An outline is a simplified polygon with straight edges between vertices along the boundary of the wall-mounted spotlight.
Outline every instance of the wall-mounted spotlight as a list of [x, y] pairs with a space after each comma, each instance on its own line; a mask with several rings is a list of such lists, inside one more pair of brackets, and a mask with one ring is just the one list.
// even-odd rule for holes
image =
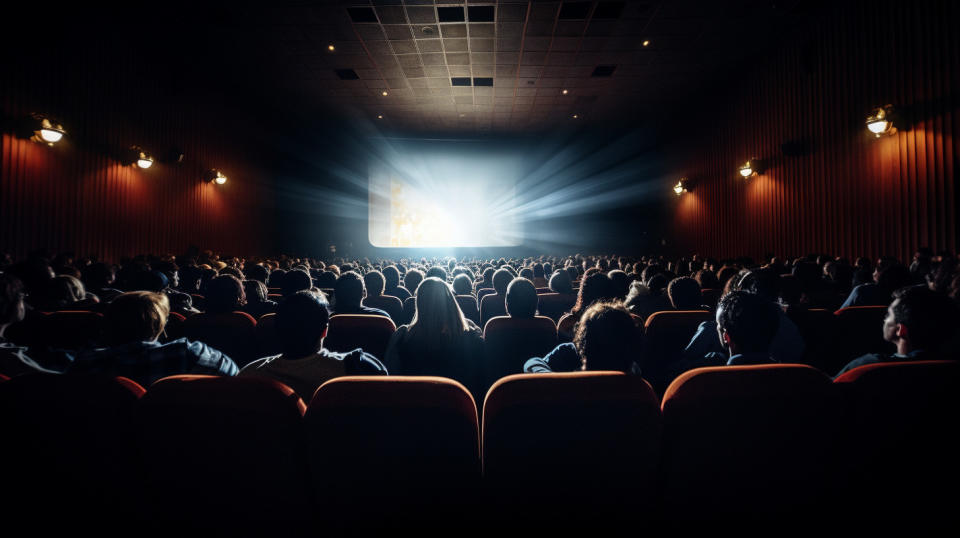
[[739, 173], [744, 179], [758, 174], [763, 174], [765, 170], [765, 162], [759, 159], [751, 159], [739, 167]]
[[206, 172], [203, 179], [207, 182], [215, 183], [219, 185], [223, 185], [227, 181], [227, 177], [220, 170], [211, 169]]
[[893, 109], [892, 105], [885, 105], [887, 106], [875, 108], [866, 120], [866, 125], [869, 131], [879, 138], [885, 135], [893, 135], [896, 131], [893, 121]]
[[34, 115], [33, 117], [37, 122], [32, 139], [38, 142], [44, 143], [51, 146], [60, 141], [65, 136], [66, 132], [62, 125], [58, 122], [42, 115]]
[[687, 178], [680, 178], [677, 184], [673, 188], [673, 190], [677, 196], [679, 196], [686, 192], [689, 192], [690, 188], [689, 182]]
[[134, 145], [123, 151], [118, 157], [121, 162], [125, 165], [135, 165], [141, 169], [145, 169], [150, 168], [156, 159], [149, 153], [139, 146]]
[[753, 164], [749, 161], [748, 161], [739, 168], [739, 172], [742, 177], [745, 178], [749, 177], [754, 174]]
[[139, 150], [136, 163], [139, 168], [143, 169], [147, 169], [151, 167], [154, 162], [154, 158], [149, 154], [142, 150]]

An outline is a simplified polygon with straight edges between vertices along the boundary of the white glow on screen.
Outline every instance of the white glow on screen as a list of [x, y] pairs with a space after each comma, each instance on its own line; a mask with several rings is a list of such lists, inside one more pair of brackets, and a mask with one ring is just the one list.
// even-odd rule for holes
[[369, 241], [375, 247], [407, 248], [515, 246], [522, 243], [522, 230], [516, 214], [516, 184], [519, 167], [516, 159], [501, 155], [458, 155], [456, 151], [445, 151], [441, 153], [417, 152], [395, 157], [391, 162], [381, 162], [371, 165], [369, 177]]

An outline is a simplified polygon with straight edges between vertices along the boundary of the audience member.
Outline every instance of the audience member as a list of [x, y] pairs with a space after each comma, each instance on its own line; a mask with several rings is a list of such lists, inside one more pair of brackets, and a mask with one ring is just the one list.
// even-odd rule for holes
[[697, 310], [704, 309], [700, 286], [694, 278], [686, 277], [678, 277], [669, 282], [667, 289], [667, 295], [674, 310]]
[[26, 306], [24, 300], [26, 295], [24, 286], [19, 279], [12, 275], [0, 273], [0, 373], [9, 377], [35, 372], [56, 373], [43, 367], [28, 356], [26, 347], [19, 346], [5, 339], [5, 333], [8, 327], [14, 323], [23, 321], [26, 311]]
[[390, 318], [388, 313], [381, 309], [371, 308], [362, 305], [362, 301], [366, 294], [364, 282], [363, 278], [357, 273], [353, 271], [345, 271], [337, 280], [334, 288], [335, 304], [334, 314], [355, 314], [378, 315]]
[[533, 318], [537, 315], [538, 299], [536, 289], [530, 280], [521, 277], [513, 279], [508, 286], [506, 293], [505, 304], [506, 311], [509, 316], [515, 318]]

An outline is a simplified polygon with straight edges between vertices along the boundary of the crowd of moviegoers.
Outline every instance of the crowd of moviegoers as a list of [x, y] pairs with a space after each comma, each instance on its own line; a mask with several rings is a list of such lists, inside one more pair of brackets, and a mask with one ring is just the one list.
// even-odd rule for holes
[[[224, 257], [208, 251], [185, 255], [141, 255], [112, 264], [72, 254], [35, 253], [22, 259], [0, 259], [0, 388], [36, 373], [64, 380], [78, 375], [121, 376], [146, 389], [145, 403], [162, 397], [165, 377], [190, 374], [278, 381], [310, 408], [336, 396], [332, 380], [346, 376], [433, 376], [456, 380], [472, 398], [481, 427], [484, 477], [496, 475], [498, 468], [527, 473], [551, 450], [574, 445], [585, 453], [564, 465], [603, 465], [605, 457], [615, 460], [618, 440], [596, 455], [573, 431], [551, 437], [515, 466], [500, 467], [491, 459], [498, 446], [494, 393], [508, 389], [506, 375], [527, 373], [525, 384], [555, 378], [554, 373], [605, 371], [647, 385], [658, 418], [663, 400], [663, 454], [683, 454], [667, 413], [683, 407], [682, 384], [692, 385], [700, 373], [772, 372], [781, 370], [739, 367], [761, 365], [806, 365], [802, 375], [783, 386], [767, 380], [772, 425], [789, 413], [772, 402], [803, 383], [803, 374], [846, 381], [883, 364], [946, 362], [960, 358], [960, 266], [956, 255], [919, 248], [911, 261], [890, 257], [848, 259], [826, 255], [766, 259], [644, 256], [580, 255], [487, 259], [333, 259]], [[553, 422], [542, 410], [515, 425], [513, 437]], [[597, 425], [588, 420], [575, 421], [579, 407], [561, 399], [553, 404], [582, 429]], [[751, 383], [731, 376], [722, 389], [730, 402]], [[530, 499], [509, 497], [516, 512], [535, 513], [544, 508]], [[577, 511], [578, 499], [553, 499], [552, 514]], [[372, 448], [354, 449], [354, 462], [362, 451], [369, 464], [384, 456]], [[669, 469], [662, 456], [633, 454], [627, 460], [653, 458], [655, 469]], [[671, 480], [664, 475], [657, 503], [669, 496]], [[351, 513], [381, 510], [355, 500]], [[823, 448], [811, 440], [807, 449], [813, 462]], [[697, 501], [737, 507], [736, 498]], [[327, 470], [350, 451], [327, 455]], [[717, 407], [711, 421], [731, 429]], [[218, 454], [179, 455], [216, 461]], [[632, 425], [641, 423], [640, 414], [621, 418]], [[701, 446], [695, 450], [720, 453], [723, 447]], [[542, 396], [558, 389], [544, 385], [535, 392]], [[809, 476], [822, 471], [798, 464]], [[591, 492], [600, 486], [577, 482]], [[411, 405], [397, 395], [396, 406]], [[555, 485], [545, 472], [539, 479]], [[728, 475], [729, 484], [744, 478]]]

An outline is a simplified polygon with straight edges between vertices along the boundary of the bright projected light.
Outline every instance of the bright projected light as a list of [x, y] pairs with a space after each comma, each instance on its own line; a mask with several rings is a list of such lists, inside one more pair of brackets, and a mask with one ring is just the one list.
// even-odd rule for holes
[[372, 164], [369, 171], [369, 240], [374, 247], [474, 247], [515, 246], [521, 244], [523, 237], [516, 214], [516, 184], [520, 170], [518, 158], [500, 154], [478, 154], [446, 147], [443, 151], [418, 149], [414, 151], [404, 152], [387, 162]]

